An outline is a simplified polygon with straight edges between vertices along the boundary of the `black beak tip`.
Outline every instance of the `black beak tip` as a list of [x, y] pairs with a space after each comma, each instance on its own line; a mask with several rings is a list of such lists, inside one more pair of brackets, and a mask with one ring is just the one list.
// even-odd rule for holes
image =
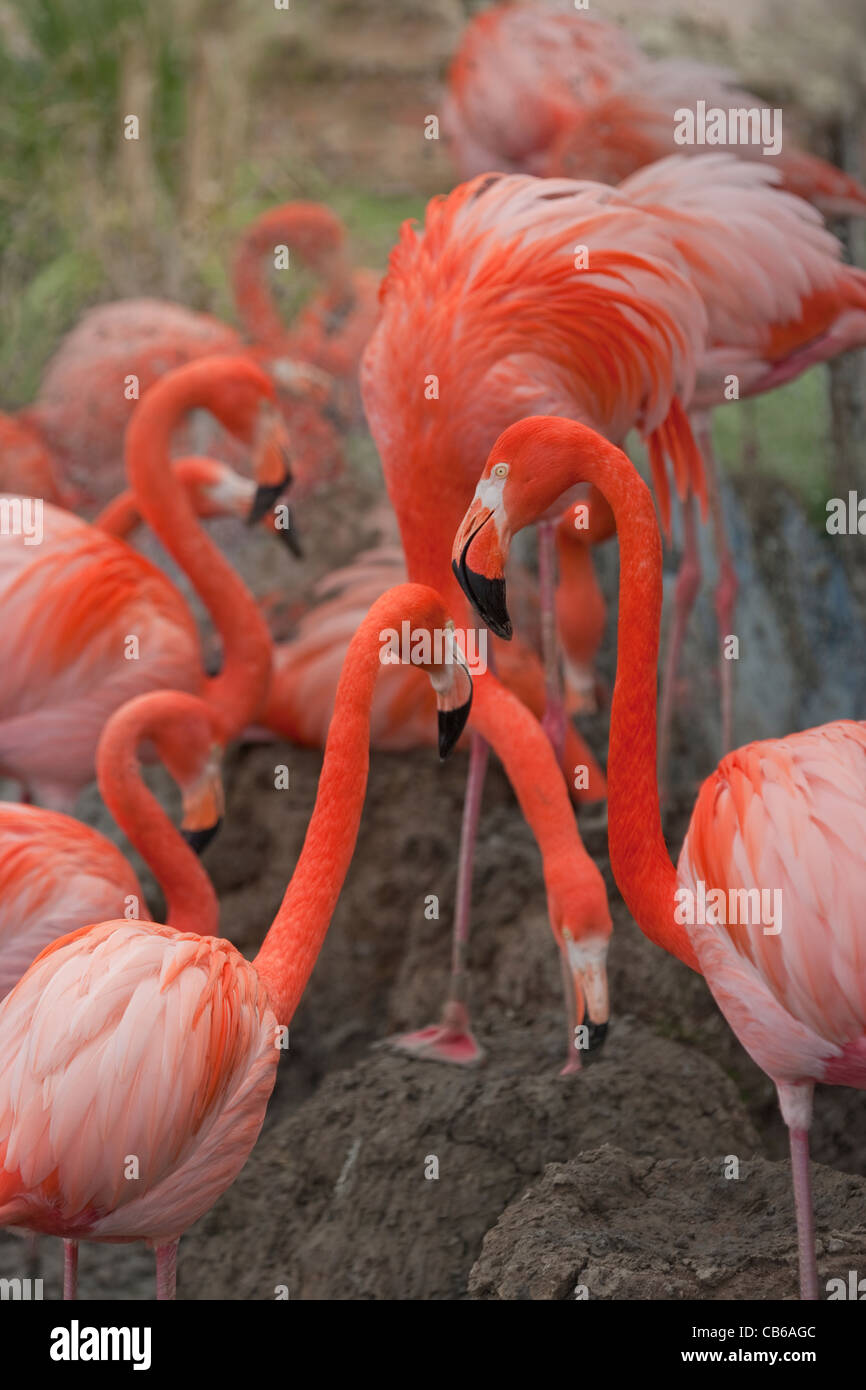
[[253, 526], [263, 519], [276, 503], [291, 481], [291, 475], [287, 473], [280, 484], [258, 484], [247, 519], [247, 524]]
[[296, 559], [304, 559], [304, 550], [298, 538], [297, 532], [292, 526], [277, 528], [277, 533], [281, 541]]
[[188, 845], [199, 857], [218, 834], [223, 818], [219, 818], [212, 826], [193, 830], [182, 830], [181, 834]]
[[587, 1051], [592, 1052], [597, 1052], [601, 1050], [607, 1034], [608, 1028], [608, 1022], [594, 1023], [591, 1021], [587, 1021]]
[[440, 760], [445, 761], [457, 743], [466, 725], [471, 708], [471, 698], [463, 705], [451, 710], [438, 710], [438, 748]]
[[505, 640], [511, 640], [514, 631], [506, 606], [506, 583], [503, 577], [491, 579], [472, 570], [465, 564], [465, 554], [459, 563], [452, 561], [453, 572], [464, 593], [478, 614], [495, 635]]

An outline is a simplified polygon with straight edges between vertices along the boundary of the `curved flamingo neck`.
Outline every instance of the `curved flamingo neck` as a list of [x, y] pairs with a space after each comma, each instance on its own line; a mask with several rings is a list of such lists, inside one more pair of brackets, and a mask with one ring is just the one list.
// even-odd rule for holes
[[146, 712], [126, 706], [113, 715], [102, 736], [97, 756], [97, 775], [101, 794], [115, 821], [151, 869], [165, 896], [168, 925], [179, 931], [215, 935], [219, 924], [218, 901], [209, 877], [193, 850], [189, 847], [142, 779], [138, 755], [139, 745], [150, 735], [152, 721]]
[[[185, 487], [174, 472], [169, 455], [172, 434], [182, 417], [194, 407], [211, 408], [211, 397], [200, 376], [194, 381], [165, 378], [142, 399], [128, 426], [126, 438], [127, 474], [141, 514], [191, 581], [219, 633], [223, 644], [223, 669], [219, 675], [204, 682], [204, 696], [221, 717], [226, 738], [236, 736], [257, 713], [266, 696], [271, 667], [271, 644], [268, 628], [250, 592], [199, 523]], [[221, 364], [216, 360], [210, 384], [214, 396], [219, 389]]]
[[608, 763], [609, 842], [611, 867], [621, 893], [645, 935], [697, 970], [697, 959], [684, 927], [675, 921], [676, 871], [667, 849], [661, 825], [656, 766], [657, 671], [662, 595], [662, 559], [661, 542], [651, 493], [622, 451], [585, 426], [558, 419], [549, 445], [539, 429], [539, 466], [536, 479], [525, 488], [532, 509], [544, 512], [543, 498], [553, 500], [584, 480], [595, 484], [608, 502], [615, 518], [620, 550], [617, 672], [612, 701]]
[[[283, 244], [311, 269], [321, 270], [324, 259], [330, 256], [332, 260], [331, 273], [322, 274], [327, 287], [339, 288], [345, 280], [340, 268], [343, 231], [340, 222], [326, 208], [301, 202], [276, 209], [256, 221], [241, 239], [234, 261], [232, 279], [235, 304], [246, 334], [252, 342], [274, 349], [286, 340], [288, 332], [270, 287], [266, 259], [273, 256], [278, 244]], [[310, 254], [310, 245], [317, 245], [316, 256]]]
[[366, 791], [369, 763], [370, 710], [376, 678], [379, 672], [382, 628], [399, 628], [403, 619], [415, 617], [406, 600], [406, 585], [379, 599], [356, 632], [349, 647], [338, 686], [326, 744], [316, 800], [299, 859], [276, 916], [253, 963], [267, 990], [280, 1024], [289, 1024], [317, 959], [353, 855]]

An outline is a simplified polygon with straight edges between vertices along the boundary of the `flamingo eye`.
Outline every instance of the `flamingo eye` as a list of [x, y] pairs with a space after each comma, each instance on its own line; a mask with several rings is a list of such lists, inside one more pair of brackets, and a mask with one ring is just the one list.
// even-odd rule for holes
[[505, 478], [509, 472], [509, 465], [503, 461], [494, 466], [492, 472], [492, 476], [499, 478]]

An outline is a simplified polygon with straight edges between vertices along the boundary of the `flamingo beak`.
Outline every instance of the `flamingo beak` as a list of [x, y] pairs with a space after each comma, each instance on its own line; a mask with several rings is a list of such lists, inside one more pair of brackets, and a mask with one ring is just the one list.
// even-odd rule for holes
[[253, 456], [253, 469], [257, 487], [247, 519], [250, 526], [258, 523], [271, 510], [292, 481], [289, 438], [282, 418], [270, 402], [266, 402], [261, 409], [257, 425]]
[[599, 1051], [605, 1041], [609, 1024], [609, 1001], [606, 962], [608, 942], [604, 940], [578, 941], [566, 935], [564, 950], [573, 985], [578, 1018], [586, 1029], [585, 1043], [588, 1052]]
[[428, 672], [437, 697], [438, 735], [439, 757], [443, 761], [447, 758], [459, 740], [466, 725], [471, 710], [473, 690], [472, 678], [464, 657], [453, 635], [451, 626], [446, 663]]
[[201, 855], [215, 837], [221, 827], [224, 810], [224, 794], [221, 775], [222, 747], [214, 745], [203, 772], [192, 784], [185, 787], [182, 794], [183, 812], [181, 831], [183, 838], [196, 854]]
[[500, 539], [493, 511], [476, 498], [470, 506], [456, 534], [452, 551], [452, 569], [458, 583], [472, 606], [494, 634], [509, 641], [514, 633], [507, 609], [504, 567], [507, 551]]

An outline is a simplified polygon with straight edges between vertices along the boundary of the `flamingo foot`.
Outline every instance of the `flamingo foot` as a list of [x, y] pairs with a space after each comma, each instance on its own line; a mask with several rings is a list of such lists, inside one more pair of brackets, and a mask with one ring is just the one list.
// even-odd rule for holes
[[561, 1076], [566, 1076], [576, 1074], [582, 1072], [582, 1066], [578, 1056], [570, 1056], [558, 1074]]
[[441, 1022], [416, 1031], [393, 1036], [385, 1040], [385, 1045], [422, 1059], [464, 1066], [477, 1065], [483, 1058], [484, 1052], [474, 1037], [469, 1026], [469, 1016], [465, 1005], [456, 1001], [449, 1001], [444, 1008]]

